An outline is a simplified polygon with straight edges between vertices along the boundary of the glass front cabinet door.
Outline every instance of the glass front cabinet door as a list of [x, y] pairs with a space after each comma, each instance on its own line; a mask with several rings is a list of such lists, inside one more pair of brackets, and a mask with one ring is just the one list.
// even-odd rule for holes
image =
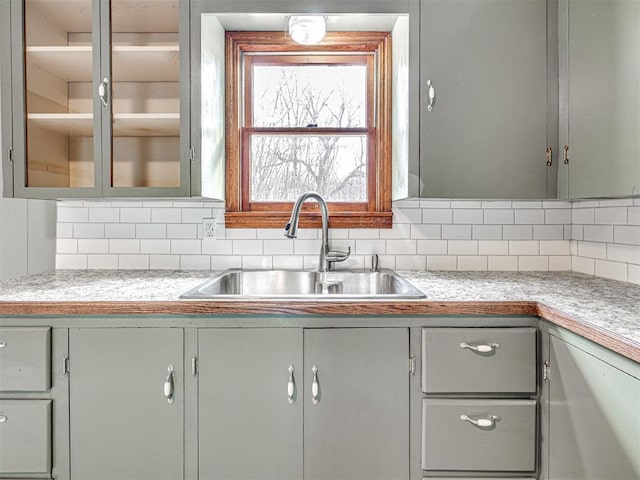
[[25, 0], [11, 3], [11, 90], [13, 190], [16, 197], [41, 198], [159, 196], [189, 196], [190, 182], [189, 111], [188, 50], [188, 0]]

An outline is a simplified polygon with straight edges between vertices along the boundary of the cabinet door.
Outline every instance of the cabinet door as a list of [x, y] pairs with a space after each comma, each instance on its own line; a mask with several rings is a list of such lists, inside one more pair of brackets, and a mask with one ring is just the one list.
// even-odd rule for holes
[[16, 197], [89, 197], [99, 195], [101, 188], [100, 169], [96, 167], [95, 159], [99, 158], [101, 145], [100, 130], [100, 101], [97, 95], [100, 52], [99, 47], [99, 13], [98, 2], [90, 0], [67, 2], [56, 0], [26, 0], [22, 2], [11, 2], [12, 62], [13, 125], [14, 131], [13, 157], [14, 161], [14, 192]]
[[[199, 376], [199, 476], [200, 480], [217, 479], [302, 479], [302, 428], [303, 394], [302, 329], [279, 329], [200, 329], [198, 333]], [[288, 401], [289, 366], [295, 367], [292, 375], [295, 387], [293, 401]]]
[[106, 83], [110, 95], [103, 110], [103, 172], [105, 196], [153, 195], [157, 196], [188, 195], [190, 186], [189, 135], [180, 131], [189, 127], [189, 102], [183, 100], [189, 94], [188, 65], [188, 1], [162, 0], [112, 0], [102, 2], [102, 18], [109, 20], [103, 23], [102, 46], [107, 55], [102, 56], [102, 82]]
[[[420, 155], [421, 197], [496, 198], [540, 198], [555, 194], [555, 190], [547, 192], [548, 168], [545, 161], [547, 139], [547, 13], [545, 0], [421, 0], [421, 56]], [[428, 80], [435, 88], [435, 101], [432, 111], [428, 111]]]
[[[409, 340], [408, 329], [383, 328], [357, 329], [321, 329], [305, 330], [304, 337], [305, 392], [304, 427], [304, 476], [305, 480], [318, 479], [409, 479], [409, 381], [408, 360]], [[314, 376], [311, 370], [317, 366], [318, 402], [314, 403], [312, 392]]]
[[640, 387], [640, 380], [614, 367], [594, 356], [551, 335], [550, 412], [549, 457], [549, 478], [555, 480], [568, 480], [633, 479], [640, 478]]
[[[71, 368], [70, 375], [70, 404], [71, 478], [78, 480], [91, 479], [174, 480], [183, 478], [183, 333], [182, 329], [138, 328], [94, 329], [70, 329], [69, 347]], [[174, 391], [173, 402], [169, 403], [164, 394], [164, 385], [169, 365], [173, 365], [173, 379]]]

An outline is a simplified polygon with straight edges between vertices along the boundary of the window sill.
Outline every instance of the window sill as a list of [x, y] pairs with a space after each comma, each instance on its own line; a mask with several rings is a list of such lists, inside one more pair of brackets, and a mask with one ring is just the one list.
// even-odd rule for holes
[[[336, 212], [329, 214], [329, 228], [392, 228], [393, 212]], [[290, 218], [290, 213], [284, 212], [225, 212], [225, 228], [284, 228]], [[314, 212], [303, 212], [300, 217], [300, 228], [321, 228], [321, 214]]]

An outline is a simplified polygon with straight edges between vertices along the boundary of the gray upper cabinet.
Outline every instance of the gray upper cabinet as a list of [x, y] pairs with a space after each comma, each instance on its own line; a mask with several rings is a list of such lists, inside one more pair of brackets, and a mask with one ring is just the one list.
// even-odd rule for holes
[[[553, 145], [557, 130], [557, 119], [553, 107], [553, 90], [558, 83], [548, 82], [554, 75], [547, 67], [547, 2], [543, 0], [458, 0], [421, 0], [420, 53], [420, 161], [421, 197], [488, 198], [542, 198], [555, 196], [556, 172], [555, 162], [548, 168], [545, 158], [546, 147]], [[431, 111], [429, 107], [429, 82], [435, 96]]]
[[[549, 469], [547, 478], [555, 480], [572, 479], [592, 480], [611, 479], [625, 480], [640, 478], [640, 385], [640, 366], [579, 338], [576, 346], [551, 334], [550, 348], [549, 419]], [[613, 365], [598, 357], [605, 353], [610, 357], [617, 357], [617, 364]]]
[[11, 149], [10, 162], [3, 162], [5, 178], [13, 178], [13, 196], [32, 198], [140, 196], [189, 196], [190, 190], [189, 103], [189, 1], [153, 0], [143, 3], [127, 0], [83, 0], [77, 1], [26, 0], [10, 2], [10, 20], [3, 18], [3, 27], [11, 31], [11, 50], [3, 55], [3, 70], [10, 64], [10, 80], [3, 74], [3, 88], [11, 87], [11, 101], [6, 104], [3, 96], [3, 125], [12, 124], [11, 138], [3, 135], [3, 149]]
[[560, 143], [569, 145], [569, 163], [561, 165], [559, 176], [559, 196], [565, 198], [583, 198], [631, 195], [640, 193], [640, 89], [640, 2], [628, 0], [566, 0], [560, 2], [560, 58], [561, 114]]
[[184, 478], [184, 445], [183, 330], [175, 328], [88, 328], [69, 330], [70, 381], [70, 458], [72, 479], [110, 480], [115, 478], [142, 480], [176, 480]]

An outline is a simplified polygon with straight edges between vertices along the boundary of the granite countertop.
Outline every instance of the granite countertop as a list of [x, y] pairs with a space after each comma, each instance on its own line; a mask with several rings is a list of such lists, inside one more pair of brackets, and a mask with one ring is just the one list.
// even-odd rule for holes
[[[571, 272], [419, 272], [401, 271], [402, 275], [423, 290], [427, 297], [424, 301], [399, 301], [410, 306], [429, 304], [447, 305], [452, 302], [450, 313], [455, 313], [454, 308], [470, 301], [482, 305], [486, 302], [527, 302], [538, 304], [537, 314], [584, 335], [583, 329], [591, 329], [623, 343], [636, 352], [630, 357], [640, 360], [640, 286]], [[99, 302], [138, 303], [159, 302], [177, 304], [188, 313], [190, 301], [179, 301], [179, 295], [209, 278], [215, 272], [203, 271], [61, 271], [24, 277], [0, 282], [0, 314], [20, 313], [20, 303], [25, 306], [34, 302], [88, 304]], [[552, 318], [557, 314], [566, 318], [575, 325], [566, 325]], [[287, 301], [288, 312], [295, 311], [296, 301]], [[210, 308], [215, 309], [215, 302], [207, 302]], [[243, 305], [252, 303], [245, 298]]]

